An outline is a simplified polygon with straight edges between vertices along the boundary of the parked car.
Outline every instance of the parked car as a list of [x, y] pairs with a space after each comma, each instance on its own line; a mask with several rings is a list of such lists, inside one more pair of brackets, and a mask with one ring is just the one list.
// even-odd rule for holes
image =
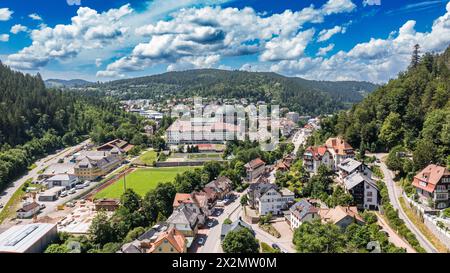
[[85, 187], [84, 184], [78, 184], [74, 187], [77, 189], [83, 189]]
[[46, 208], [46, 205], [44, 204], [40, 204], [40, 210], [42, 210]]
[[71, 194], [75, 194], [76, 192], [76, 190], [75, 189], [71, 189], [71, 191], [70, 189], [68, 193]]
[[3, 208], [4, 206], [1, 202], [0, 204], [0, 208]]
[[198, 243], [199, 245], [203, 245], [205, 241], [205, 239], [204, 238], [200, 238], [198, 241]]
[[60, 193], [60, 197], [64, 197], [68, 195], [68, 192], [67, 191], [63, 191]]
[[86, 181], [82, 184], [84, 187], [88, 187], [90, 185], [90, 181]]
[[270, 246], [273, 246], [271, 247], [277, 250], [281, 250], [279, 246], [275, 243], [274, 243]]
[[67, 202], [66, 205], [68, 207], [74, 207], [75, 205], [75, 204], [71, 202]]

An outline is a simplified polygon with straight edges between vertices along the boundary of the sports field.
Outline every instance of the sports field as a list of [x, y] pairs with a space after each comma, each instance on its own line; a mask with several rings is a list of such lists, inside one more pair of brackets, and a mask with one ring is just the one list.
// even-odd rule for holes
[[[126, 187], [131, 188], [137, 193], [142, 196], [143, 196], [150, 190], [156, 187], [159, 182], [172, 182], [178, 173], [181, 173], [193, 167], [165, 167], [163, 168], [152, 168], [138, 169], [134, 171], [126, 176]], [[95, 198], [120, 198], [124, 191], [124, 179], [122, 178], [99, 192], [95, 196]]]

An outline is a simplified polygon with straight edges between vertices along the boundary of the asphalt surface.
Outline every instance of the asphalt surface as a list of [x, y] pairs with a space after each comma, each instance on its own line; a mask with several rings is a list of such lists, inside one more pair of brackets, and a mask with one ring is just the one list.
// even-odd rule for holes
[[[410, 220], [405, 213], [402, 208], [400, 204], [398, 199], [401, 195], [401, 189], [397, 186], [393, 180], [393, 174], [382, 161], [379, 165], [384, 175], [384, 180], [387, 186], [388, 191], [390, 200], [393, 207], [398, 210], [400, 219], [404, 220], [405, 224], [417, 238], [422, 247], [429, 253], [439, 253], [436, 249], [420, 231]], [[387, 154], [375, 154], [375, 156], [380, 159]]]

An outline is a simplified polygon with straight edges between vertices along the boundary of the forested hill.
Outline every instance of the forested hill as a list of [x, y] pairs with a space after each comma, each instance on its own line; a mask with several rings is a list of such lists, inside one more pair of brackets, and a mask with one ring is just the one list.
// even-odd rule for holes
[[197, 95], [205, 97], [228, 98], [246, 98], [255, 102], [259, 100], [278, 103], [305, 114], [315, 114], [330, 113], [348, 106], [352, 103], [360, 101], [378, 86], [367, 82], [339, 82], [311, 81], [299, 78], [291, 78], [282, 76], [274, 73], [235, 71], [212, 69], [199, 69], [176, 72], [170, 72], [157, 75], [114, 81], [98, 85], [101, 89], [108, 90], [108, 94], [124, 99], [156, 98], [161, 97], [165, 98], [169, 95], [177, 97], [186, 97]]
[[48, 79], [44, 81], [46, 87], [52, 88], [71, 87], [80, 87], [92, 84], [91, 82], [80, 79], [63, 80], [59, 79]]
[[399, 74], [398, 78], [381, 87], [347, 112], [342, 112], [332, 118], [325, 121], [322, 133], [322, 140], [330, 135], [342, 135], [355, 147], [367, 148], [373, 151], [383, 151], [388, 150], [398, 145], [397, 149], [404, 149], [412, 151], [416, 170], [431, 162], [450, 165], [450, 46], [444, 53], [437, 55], [427, 53], [421, 56], [413, 54], [412, 62], [408, 70]]
[[118, 103], [110, 99], [83, 95], [70, 91], [61, 91], [54, 89], [47, 89], [39, 74], [34, 76], [13, 71], [0, 63], [0, 189], [13, 179], [24, 172], [36, 159], [59, 148], [77, 143], [90, 136], [96, 142], [101, 142], [118, 137], [131, 141], [136, 136], [141, 128], [139, 118], [121, 110]]

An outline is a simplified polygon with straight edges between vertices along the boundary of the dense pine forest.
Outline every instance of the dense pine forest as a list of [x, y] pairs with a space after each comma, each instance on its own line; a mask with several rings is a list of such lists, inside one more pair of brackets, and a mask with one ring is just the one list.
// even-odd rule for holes
[[123, 99], [153, 99], [173, 97], [187, 97], [196, 96], [220, 98], [248, 98], [251, 102], [262, 101], [269, 103], [278, 103], [302, 114], [311, 114], [315, 115], [328, 113], [332, 113], [338, 110], [347, 108], [353, 103], [361, 101], [366, 95], [374, 90], [377, 86], [367, 82], [341, 81], [343, 82], [313, 81], [293, 77], [289, 78], [274, 73], [235, 71], [212, 69], [198, 69], [176, 72], [172, 72], [156, 75], [130, 79], [119, 80], [97, 85], [96, 86], [106, 94]]
[[400, 166], [395, 169], [406, 171], [417, 171], [431, 162], [450, 165], [450, 46], [442, 55], [427, 53], [420, 55], [418, 45], [412, 55], [411, 63], [407, 71], [400, 73], [397, 78], [390, 81], [371, 94], [360, 103], [353, 106], [351, 110], [341, 112], [331, 118], [325, 119], [323, 123], [323, 128], [316, 137], [316, 143], [332, 135], [343, 135], [354, 147], [376, 151], [403, 151], [407, 153], [411, 152], [413, 156], [412, 164], [405, 160], [409, 166]]
[[140, 119], [121, 110], [118, 103], [113, 100], [91, 95], [81, 95], [77, 93], [46, 88], [39, 74], [34, 76], [13, 71], [0, 63], [0, 183], [0, 188], [25, 171], [30, 164], [40, 157], [57, 149], [78, 143], [90, 136], [96, 142], [102, 142], [118, 137], [131, 141], [140, 128]]

